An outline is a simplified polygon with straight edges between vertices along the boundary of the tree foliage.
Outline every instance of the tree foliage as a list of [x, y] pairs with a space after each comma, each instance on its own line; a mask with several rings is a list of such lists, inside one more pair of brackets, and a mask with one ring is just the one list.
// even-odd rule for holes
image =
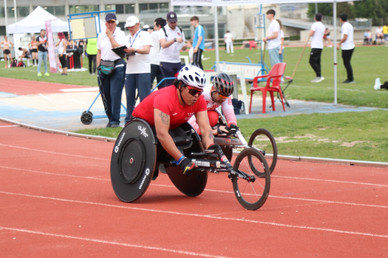
[[[344, 13], [348, 14], [349, 19], [362, 18], [369, 18], [373, 20], [373, 25], [388, 25], [388, 0], [360, 0], [362, 1], [349, 2], [345, 2], [337, 3], [337, 15]], [[333, 3], [318, 3], [318, 12], [326, 16], [333, 16]], [[315, 4], [311, 3], [313, 4], [309, 4], [308, 13], [308, 17], [314, 17], [315, 11]]]

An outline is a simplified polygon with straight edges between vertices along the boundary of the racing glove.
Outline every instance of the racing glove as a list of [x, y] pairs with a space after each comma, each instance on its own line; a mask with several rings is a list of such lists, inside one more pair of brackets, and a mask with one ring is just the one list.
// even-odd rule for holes
[[187, 174], [185, 173], [189, 172], [196, 167], [195, 162], [196, 161], [186, 158], [188, 157], [184, 157], [177, 162], [177, 165], [179, 165], [183, 172], [183, 174]]
[[237, 125], [233, 124], [232, 124], [228, 127], [227, 128], [228, 132], [229, 131], [228, 133], [232, 135], [235, 135], [236, 133], [239, 129], [239, 127]]

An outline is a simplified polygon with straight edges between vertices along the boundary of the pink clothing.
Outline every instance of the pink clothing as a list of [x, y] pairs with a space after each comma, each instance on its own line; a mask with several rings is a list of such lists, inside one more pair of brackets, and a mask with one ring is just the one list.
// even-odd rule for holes
[[[227, 121], [227, 125], [229, 126], [232, 124], [237, 125], [237, 121], [232, 103], [232, 96], [229, 96], [221, 105], [213, 101], [211, 95], [211, 89], [212, 85], [207, 85], [204, 90], [203, 94], [202, 95], [204, 98], [206, 102], [207, 106], [207, 110], [210, 111], [214, 110], [221, 106], [221, 110]], [[188, 121], [193, 128], [199, 133], [199, 127], [196, 121], [195, 115], [194, 117], [193, 115]]]

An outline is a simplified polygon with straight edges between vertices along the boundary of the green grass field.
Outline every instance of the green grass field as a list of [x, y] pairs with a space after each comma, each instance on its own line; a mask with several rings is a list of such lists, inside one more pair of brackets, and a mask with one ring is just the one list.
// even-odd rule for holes
[[[239, 125], [246, 138], [257, 128], [261, 127], [269, 129], [277, 140], [279, 154], [344, 159], [379, 161], [388, 162], [388, 117], [388, 110], [380, 111], [326, 114], [296, 115], [292, 116], [256, 119], [239, 119]], [[372, 47], [356, 47], [352, 60], [352, 64], [356, 83], [348, 85], [340, 83], [345, 80], [346, 74], [339, 51], [337, 59], [338, 89], [338, 104], [384, 108], [388, 108], [388, 91], [375, 91], [373, 87], [375, 78], [380, 77], [382, 81], [388, 80], [388, 71], [387, 67], [388, 47], [382, 46], [374, 46]], [[306, 49], [294, 77], [294, 81], [286, 91], [287, 99], [294, 99], [332, 103], [334, 96], [333, 65], [334, 61], [332, 48], [325, 48], [322, 55], [322, 73], [326, 80], [318, 84], [313, 84], [309, 82], [315, 76], [308, 62], [310, 48]], [[50, 77], [36, 77], [36, 67], [4, 69], [4, 64], [0, 61], [0, 77], [6, 77], [80, 85], [86, 85], [97, 86], [96, 77], [90, 76], [88, 72], [82, 72], [70, 73], [68, 77], [53, 73]], [[253, 63], [258, 63], [260, 58], [259, 50], [236, 49], [233, 57], [220, 50], [220, 61], [248, 62], [248, 56]], [[285, 60], [287, 64], [286, 75], [292, 74], [304, 48], [302, 47], [286, 47], [285, 54]], [[107, 129], [103, 128], [95, 130], [84, 130], [80, 133], [102, 135], [117, 138], [120, 128]], [[205, 51], [204, 69], [209, 69], [214, 65], [215, 53], [212, 49]], [[270, 63], [265, 55], [265, 63]], [[83, 65], [87, 68], [87, 58]]]

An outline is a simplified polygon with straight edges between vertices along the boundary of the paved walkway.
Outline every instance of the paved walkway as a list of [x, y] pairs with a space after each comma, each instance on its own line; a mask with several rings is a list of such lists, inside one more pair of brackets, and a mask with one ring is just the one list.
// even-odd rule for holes
[[[2, 78], [0, 85], [0, 118], [3, 118], [46, 128], [67, 131], [74, 131], [82, 129], [100, 128], [105, 126], [108, 122], [105, 116], [101, 97], [99, 97], [90, 109], [92, 103], [98, 94], [98, 87], [82, 87], [74, 85], [69, 85], [20, 80]], [[279, 101], [276, 102], [276, 112], [267, 107], [267, 113], [262, 114], [261, 97], [256, 93], [251, 115], [238, 115], [237, 119], [250, 118], [263, 118], [267, 117], [317, 113], [354, 112], [358, 112], [376, 110], [376, 108], [360, 107], [326, 103], [310, 102], [295, 100], [289, 100], [290, 107], [286, 107], [286, 112], [283, 111]], [[82, 112], [89, 109], [93, 114], [93, 122], [89, 125], [85, 125], [81, 123], [80, 119]], [[126, 111], [122, 108], [122, 117]], [[124, 93], [122, 102], [125, 103]], [[124, 118], [120, 119], [123, 123]], [[267, 103], [271, 103], [268, 99]]]

